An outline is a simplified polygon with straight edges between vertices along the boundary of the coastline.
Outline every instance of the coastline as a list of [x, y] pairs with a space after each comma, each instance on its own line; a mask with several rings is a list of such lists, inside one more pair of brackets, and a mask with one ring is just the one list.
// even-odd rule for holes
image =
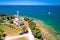
[[[43, 21], [39, 19], [31, 17], [28, 18], [35, 20], [33, 21], [35, 21], [40, 23], [44, 28], [48, 28], [52, 30], [53, 32], [57, 32], [56, 31], [52, 26], [53, 25], [49, 25], [47, 24]], [[23, 19], [25, 17], [23, 16], [18, 16]], [[15, 14], [14, 16], [16, 16]]]
[[[30, 17], [28, 18], [33, 19], [33, 20], [36, 24], [40, 24], [36, 26], [39, 26], [39, 28], [41, 31], [43, 38], [48, 40], [51, 39], [49, 40], [53, 39], [51, 40], [57, 40], [57, 35], [56, 37], [55, 30], [54, 29], [50, 27], [51, 26], [46, 24], [41, 20], [39, 20], [35, 18]], [[25, 16], [21, 16], [19, 17], [23, 19], [24, 17]], [[50, 39], [50, 37], [51, 37], [51, 38]]]
[[[33, 28], [33, 26], [39, 29], [40, 32], [39, 32], [39, 35], [41, 33], [42, 35], [41, 36], [43, 37], [43, 39], [46, 39], [46, 40], [52, 40], [53, 39], [53, 40], [57, 40], [57, 37], [56, 37], [55, 32], [52, 31], [52, 29], [50, 29], [50, 27], [48, 27], [47, 25], [45, 25], [45, 23], [42, 20], [35, 19], [31, 17], [28, 17], [29, 18], [29, 20], [25, 21], [25, 19], [24, 19], [25, 17], [24, 16], [19, 16], [19, 19], [20, 19], [24, 21], [24, 25], [26, 25], [27, 27], [32, 27]], [[15, 30], [15, 28], [17, 28], [17, 27], [20, 28], [21, 28], [14, 24], [14, 25], [8, 27]], [[32, 26], [30, 26], [30, 22], [33, 23], [34, 21], [35, 25], [34, 24], [31, 24]], [[21, 31], [21, 30], [17, 31], [17, 33], [19, 33], [19, 31]], [[15, 16], [14, 18], [16, 17], [16, 15], [14, 15]], [[12, 26], [14, 26], [14, 27], [12, 28]], [[6, 31], [9, 34], [9, 32]], [[32, 19], [32, 21], [30, 21]], [[10, 31], [12, 31], [9, 29]], [[28, 22], [29, 21], [29, 22]], [[8, 22], [7, 22], [8, 23]], [[15, 25], [15, 26], [14, 25]], [[17, 30], [17, 29], [16, 29]], [[32, 29], [31, 29], [32, 30]], [[34, 29], [35, 30], [35, 29]], [[36, 31], [35, 31], [36, 32]], [[34, 33], [34, 32], [33, 32]], [[12, 35], [11, 36], [12, 36]], [[34, 36], [35, 36], [35, 35]]]
[[46, 25], [43, 21], [39, 20], [39, 22], [37, 19], [33, 21], [37, 23], [37, 26], [40, 26], [38, 27], [41, 31], [42, 35], [44, 39], [45, 40], [45, 39], [48, 40], [58, 40], [56, 33], [55, 35], [55, 30], [48, 25]]

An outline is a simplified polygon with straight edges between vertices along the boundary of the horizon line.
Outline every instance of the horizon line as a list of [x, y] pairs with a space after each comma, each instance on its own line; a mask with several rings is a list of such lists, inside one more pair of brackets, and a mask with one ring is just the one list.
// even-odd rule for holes
[[[0, 5], [51, 5], [51, 3], [41, 2], [1, 2]], [[52, 3], [52, 5], [53, 5], [53, 4]]]

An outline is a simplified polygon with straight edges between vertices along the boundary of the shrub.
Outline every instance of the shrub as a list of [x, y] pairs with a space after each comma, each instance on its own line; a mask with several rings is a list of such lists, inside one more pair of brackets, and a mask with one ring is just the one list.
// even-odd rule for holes
[[28, 21], [29, 19], [26, 15], [24, 18], [25, 21]]
[[13, 24], [13, 20], [8, 21], [12, 24]]
[[7, 18], [6, 16], [7, 20], [11, 20], [10, 19], [7, 15]]
[[24, 17], [24, 20], [28, 22], [29, 24], [29, 26], [33, 33], [34, 37], [40, 40], [43, 40], [42, 35], [39, 28], [38, 29], [36, 25], [33, 21], [32, 23], [33, 20], [28, 18], [29, 17]]
[[0, 29], [0, 40], [3, 36], [4, 30], [2, 29]]

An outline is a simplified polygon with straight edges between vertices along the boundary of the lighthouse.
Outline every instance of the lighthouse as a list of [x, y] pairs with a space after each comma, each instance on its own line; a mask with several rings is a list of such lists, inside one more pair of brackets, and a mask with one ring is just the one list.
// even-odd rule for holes
[[17, 10], [17, 18], [19, 18], [19, 10]]

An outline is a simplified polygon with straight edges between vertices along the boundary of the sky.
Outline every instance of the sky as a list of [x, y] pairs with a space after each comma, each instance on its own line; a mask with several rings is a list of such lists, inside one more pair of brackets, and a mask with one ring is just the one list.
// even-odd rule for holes
[[60, 0], [0, 0], [0, 5], [60, 5]]

